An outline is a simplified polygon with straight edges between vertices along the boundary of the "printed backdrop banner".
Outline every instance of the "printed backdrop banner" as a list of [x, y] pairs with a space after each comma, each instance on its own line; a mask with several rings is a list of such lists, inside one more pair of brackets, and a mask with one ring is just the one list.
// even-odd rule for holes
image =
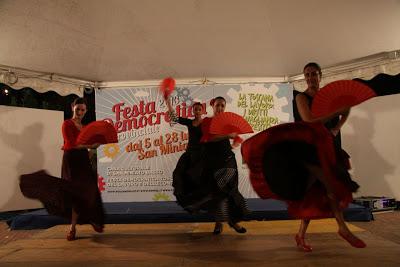
[[[109, 88], [96, 91], [96, 120], [105, 120], [113, 124], [118, 132], [119, 143], [100, 146], [98, 150], [98, 161], [99, 187], [102, 192], [102, 197], [105, 202], [173, 201], [172, 174], [178, 160], [184, 151], [188, 141], [187, 127], [177, 124], [170, 124], [166, 106], [163, 98], [157, 87], [136, 87], [132, 88]], [[252, 126], [256, 133], [277, 124], [293, 121], [292, 106], [292, 97], [293, 89], [290, 84], [278, 83], [258, 84], [216, 85], [183, 86], [177, 87], [172, 95], [172, 104], [178, 116], [193, 118], [191, 105], [195, 102], [201, 102], [205, 108], [205, 116], [213, 116], [212, 108], [209, 104], [210, 100], [217, 96], [223, 96], [227, 102], [226, 111], [234, 112], [244, 117]], [[245, 198], [258, 198], [253, 190], [249, 180], [247, 167], [242, 162], [240, 148], [233, 149], [238, 163], [239, 177], [239, 188]], [[245, 139], [252, 135], [248, 134], [241, 137]]]

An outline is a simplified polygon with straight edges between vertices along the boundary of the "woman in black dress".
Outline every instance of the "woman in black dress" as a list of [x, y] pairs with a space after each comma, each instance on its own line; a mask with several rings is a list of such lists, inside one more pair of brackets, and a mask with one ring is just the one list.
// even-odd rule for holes
[[[214, 234], [220, 234], [223, 229], [223, 221], [227, 221], [229, 225], [239, 233], [245, 233], [246, 229], [238, 224], [249, 212], [245, 199], [239, 191], [238, 186], [238, 174], [237, 163], [232, 148], [239, 145], [236, 132], [226, 136], [218, 136], [214, 135], [209, 132], [210, 126], [213, 118], [204, 118], [202, 125], [202, 133], [203, 135], [201, 140], [205, 147], [205, 159], [203, 175], [204, 179], [209, 182], [210, 201], [208, 202], [210, 207], [214, 205], [212, 211], [214, 214], [216, 222], [214, 230]], [[223, 97], [215, 97], [210, 103], [213, 107], [214, 116], [219, 114], [225, 111], [226, 102]], [[231, 145], [230, 139], [234, 139], [233, 145]]]
[[203, 160], [204, 148], [200, 141], [202, 134], [201, 130], [202, 114], [204, 113], [202, 104], [198, 102], [192, 105], [192, 111], [195, 119], [190, 119], [181, 117], [177, 117], [173, 109], [169, 98], [165, 99], [167, 104], [171, 120], [175, 123], [185, 125], [188, 129], [189, 138], [186, 150], [181, 156], [173, 173], [173, 180], [174, 194], [177, 200], [177, 203], [189, 212], [194, 212], [194, 204], [203, 198], [205, 194], [202, 185], [201, 177], [203, 168]]

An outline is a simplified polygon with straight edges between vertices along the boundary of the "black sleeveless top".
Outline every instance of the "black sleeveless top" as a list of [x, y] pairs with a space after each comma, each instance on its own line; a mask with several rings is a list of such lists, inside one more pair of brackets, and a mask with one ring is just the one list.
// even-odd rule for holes
[[[313, 99], [314, 98], [303, 92], [294, 91], [293, 96], [294, 94], [293, 101], [293, 113], [295, 122], [302, 121], [303, 121], [299, 113], [297, 106], [296, 100], [296, 96], [300, 94], [304, 95], [307, 99], [308, 101], [308, 105], [311, 109]], [[339, 120], [339, 116], [336, 116], [324, 124], [325, 126], [328, 130], [332, 129], [338, 124]], [[334, 138], [335, 147], [336, 146], [341, 147], [341, 137], [340, 130], [339, 132]]]
[[193, 120], [185, 118], [179, 117], [178, 118], [177, 122], [188, 127], [189, 138], [188, 145], [186, 150], [188, 151], [200, 149], [201, 145], [200, 140], [202, 136], [201, 125], [195, 126], [193, 126]]

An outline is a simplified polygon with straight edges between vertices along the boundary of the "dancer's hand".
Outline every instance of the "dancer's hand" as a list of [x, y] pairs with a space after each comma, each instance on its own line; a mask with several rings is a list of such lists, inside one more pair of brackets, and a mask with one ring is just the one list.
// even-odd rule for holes
[[333, 136], [337, 136], [339, 133], [340, 129], [334, 128], [333, 128], [330, 130]]
[[233, 142], [231, 146], [232, 148], [236, 148], [240, 146], [240, 143], [236, 142]]
[[230, 139], [233, 139], [237, 137], [238, 135], [238, 133], [231, 133], [227, 135]]
[[349, 115], [350, 111], [350, 108], [346, 107], [339, 109], [336, 113], [335, 111], [335, 116], [343, 116], [347, 115], [345, 116]]
[[237, 135], [234, 139], [232, 144], [232, 148], [235, 148], [240, 146], [243, 141], [243, 139], [238, 136], [240, 135]]
[[90, 149], [96, 149], [102, 144], [98, 143], [96, 143], [94, 144], [89, 146]]

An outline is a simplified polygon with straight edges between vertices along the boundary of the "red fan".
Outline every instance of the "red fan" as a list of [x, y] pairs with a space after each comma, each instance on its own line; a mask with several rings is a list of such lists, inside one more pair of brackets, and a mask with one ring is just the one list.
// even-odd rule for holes
[[252, 133], [254, 132], [250, 124], [241, 116], [237, 114], [230, 112], [223, 112], [214, 117], [211, 122], [210, 129], [210, 134], [225, 135], [232, 133], [244, 134], [248, 133]]
[[171, 95], [175, 87], [175, 81], [172, 77], [168, 77], [163, 80], [160, 85], [160, 90], [164, 97], [165, 98], [166, 98], [170, 95]]
[[376, 93], [370, 88], [366, 85], [360, 82], [351, 80], [340, 80], [328, 84], [319, 90], [315, 96], [313, 100], [312, 107], [311, 109], [313, 114], [318, 117], [329, 115], [334, 113], [342, 109], [349, 108], [353, 106], [357, 105], [371, 98], [376, 96]]
[[95, 121], [90, 123], [82, 129], [77, 139], [77, 144], [84, 145], [92, 145], [97, 143], [100, 144], [117, 143], [118, 141], [117, 133], [113, 125], [108, 122], [104, 121]]

